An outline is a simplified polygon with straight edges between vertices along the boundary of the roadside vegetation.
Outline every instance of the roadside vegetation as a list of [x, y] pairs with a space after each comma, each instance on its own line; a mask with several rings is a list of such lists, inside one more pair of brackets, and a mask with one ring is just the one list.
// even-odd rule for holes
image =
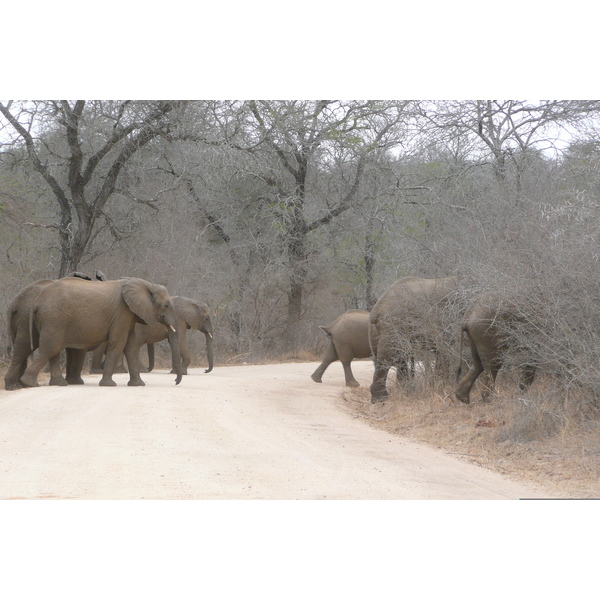
[[453, 385], [433, 390], [417, 380], [401, 388], [395, 387], [390, 377], [390, 398], [383, 404], [371, 404], [368, 387], [343, 390], [344, 405], [349, 413], [376, 428], [445, 450], [454, 456], [519, 480], [536, 482], [547, 489], [551, 498], [600, 498], [600, 437], [599, 408], [591, 404], [584, 393], [564, 394], [562, 403], [557, 401], [556, 381], [546, 378], [536, 381], [525, 395], [519, 393], [511, 372], [499, 376], [496, 393], [490, 403], [475, 402], [467, 406], [453, 399]]

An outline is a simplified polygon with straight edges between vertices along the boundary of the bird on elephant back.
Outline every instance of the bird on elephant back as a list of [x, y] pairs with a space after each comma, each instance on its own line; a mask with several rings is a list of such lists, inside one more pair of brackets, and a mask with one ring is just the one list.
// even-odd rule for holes
[[373, 381], [370, 388], [372, 403], [384, 400], [388, 395], [386, 384], [389, 369], [395, 366], [399, 383], [405, 380], [415, 371], [411, 367], [417, 357], [428, 363], [432, 355], [434, 362], [433, 376], [437, 380], [443, 380], [450, 376], [450, 361], [445, 351], [445, 342], [446, 332], [452, 328], [452, 317], [450, 309], [455, 294], [458, 290], [458, 277], [452, 276], [443, 278], [426, 279], [413, 277], [405, 277], [398, 280], [388, 287], [376, 303], [371, 311], [369, 319], [369, 338], [375, 366]]
[[[455, 396], [459, 401], [469, 404], [471, 390], [477, 379], [483, 374], [482, 402], [488, 402], [493, 391], [498, 373], [506, 361], [508, 353], [518, 353], [519, 349], [511, 343], [511, 334], [515, 326], [522, 327], [524, 322], [524, 315], [513, 303], [505, 301], [494, 295], [487, 293], [474, 301], [465, 315], [460, 332], [459, 357], [462, 358], [463, 340], [466, 336], [472, 359], [472, 365], [466, 374], [461, 378], [461, 359], [456, 374]], [[532, 384], [537, 367], [525, 355], [520, 362], [521, 375], [518, 387], [523, 391]]]
[[344, 370], [346, 386], [356, 387], [360, 385], [353, 375], [351, 368], [351, 361], [356, 358], [367, 358], [371, 356], [371, 350], [369, 344], [369, 311], [354, 309], [341, 314], [330, 326], [320, 326], [320, 329], [329, 337], [329, 343], [322, 362], [310, 377], [317, 383], [321, 383], [323, 374], [332, 362], [339, 360], [342, 364]]
[[[129, 366], [130, 378], [128, 385], [145, 385], [139, 376], [138, 361], [134, 354], [131, 333], [136, 322], [152, 324], [159, 323], [167, 329], [173, 356], [173, 364], [177, 366], [176, 384], [182, 380], [181, 363], [175, 311], [166, 288], [138, 278], [124, 278], [112, 281], [89, 281], [77, 275], [57, 280], [40, 280], [21, 290], [9, 308], [9, 330], [14, 349], [13, 355], [5, 380], [5, 389], [15, 389], [19, 386], [36, 387], [39, 372], [49, 361], [51, 374], [50, 385], [66, 385], [70, 383], [83, 383], [80, 376], [86, 351], [108, 341], [107, 359], [99, 386], [116, 386], [112, 376], [117, 360], [124, 351]], [[67, 348], [67, 379], [60, 372], [59, 353]], [[28, 367], [27, 359], [37, 348], [37, 354]]]
[[[191, 356], [187, 341], [187, 330], [192, 329], [200, 331], [205, 334], [208, 366], [204, 373], [212, 372], [213, 366], [213, 328], [209, 307], [205, 304], [192, 299], [180, 296], [171, 296], [171, 301], [173, 305], [177, 319], [176, 327], [179, 334], [180, 356], [180, 367], [184, 375], [188, 375], [188, 368], [191, 362]], [[140, 347], [147, 343], [149, 362], [148, 372], [154, 369], [154, 344], [168, 338], [167, 332], [164, 326], [157, 323], [152, 325], [136, 323], [132, 335], [132, 345], [138, 361], [138, 369], [142, 370], [139, 354]], [[106, 344], [102, 344], [93, 351], [92, 365], [89, 373], [97, 373], [102, 372], [104, 355], [106, 351]], [[171, 373], [176, 373], [177, 366], [173, 363]]]

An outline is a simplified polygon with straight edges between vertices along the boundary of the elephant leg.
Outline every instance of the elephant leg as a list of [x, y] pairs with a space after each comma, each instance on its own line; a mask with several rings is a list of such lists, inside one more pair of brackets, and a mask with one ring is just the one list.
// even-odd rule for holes
[[495, 385], [496, 378], [499, 371], [501, 367], [501, 365], [497, 363], [492, 363], [489, 369], [485, 374], [482, 381], [482, 389], [481, 400], [485, 403], [490, 402], [490, 398], [493, 393]]
[[66, 380], [69, 385], [83, 385], [84, 382], [81, 376], [86, 355], [86, 350], [67, 348], [66, 351]]
[[531, 365], [524, 365], [522, 368], [521, 380], [519, 383], [519, 389], [522, 391], [526, 390], [533, 382], [535, 376], [536, 370], [535, 366]]
[[484, 369], [483, 363], [468, 331], [465, 331], [470, 346], [473, 363], [472, 367], [469, 370], [458, 383], [455, 389], [455, 397], [460, 401], [469, 404], [470, 402], [470, 392], [477, 378], [483, 373]]
[[455, 397], [460, 401], [469, 404], [470, 402], [470, 392], [476, 380], [484, 370], [479, 360], [478, 363], [473, 365], [465, 375], [460, 380], [455, 390]]
[[140, 346], [135, 343], [135, 334], [132, 332], [129, 337], [124, 349], [125, 358], [127, 362], [130, 378], [127, 385], [130, 386], [145, 386], [145, 382], [140, 378], [140, 371], [139, 352]]
[[92, 355], [92, 361], [90, 370], [90, 374], [103, 374], [103, 368], [104, 356], [107, 348], [108, 342], [104, 342], [93, 350]]
[[398, 385], [402, 385], [407, 379], [414, 377], [414, 359], [410, 359], [410, 369], [409, 366], [409, 360], [401, 359], [396, 362], [394, 366], [396, 370], [396, 376]]
[[42, 350], [43, 347], [40, 343], [40, 348], [37, 355], [26, 369], [20, 380], [21, 384], [25, 387], [39, 387], [38, 376], [40, 372], [49, 361], [54, 357], [58, 357], [60, 352], [60, 348], [56, 349], [53, 348], [49, 350]]
[[4, 378], [6, 390], [15, 390], [21, 388], [20, 380], [24, 373], [27, 367], [27, 359], [32, 353], [30, 349], [17, 349], [15, 346], [9, 367]]
[[60, 364], [60, 353], [50, 358], [49, 363], [51, 376], [50, 378], [49, 385], [54, 386], [67, 386], [68, 382], [63, 375]]
[[114, 373], [126, 373], [129, 371], [128, 370], [124, 363], [124, 356], [122, 353], [115, 367]]
[[[147, 368], [142, 362], [141, 357], [138, 353], [139, 361], [139, 367], [140, 373], [147, 373], [151, 371], [153, 367], [154, 361], [154, 345], [155, 344], [151, 343], [146, 344], [148, 353], [149, 365]], [[150, 368], [150, 363], [152, 363], [152, 368]], [[141, 346], [140, 349], [141, 352]]]
[[[374, 354], [374, 371], [372, 383], [370, 387], [371, 397], [371, 402], [374, 403], [385, 400], [389, 395], [386, 387], [387, 377], [390, 369], [393, 365], [394, 348], [387, 338], [380, 335], [377, 347]], [[398, 365], [402, 361], [396, 361], [395, 364]]]
[[329, 366], [333, 362], [339, 359], [337, 352], [334, 345], [331, 339], [322, 362], [313, 373], [311, 376], [312, 380], [318, 383], [322, 383], [322, 377], [325, 371]]
[[117, 386], [116, 382], [112, 378], [113, 374], [118, 361], [123, 352], [124, 344], [123, 340], [120, 339], [116, 340], [109, 340], [108, 343], [106, 356], [104, 362], [103, 375], [99, 383], [100, 386]]
[[351, 360], [345, 359], [341, 361], [343, 366], [345, 377], [346, 386], [353, 387], [360, 387], [359, 382], [355, 378], [351, 369]]
[[4, 378], [6, 390], [16, 390], [22, 387], [20, 380], [24, 374], [27, 367], [28, 358], [39, 345], [39, 337], [37, 329], [35, 326], [31, 332], [31, 340], [28, 321], [24, 326], [22, 321], [15, 325], [16, 334], [12, 340], [13, 351], [11, 361]]
[[375, 361], [375, 368], [373, 377], [373, 381], [370, 387], [371, 397], [371, 402], [374, 403], [385, 400], [388, 396], [388, 393], [386, 387], [387, 376], [391, 365], [386, 361], [376, 358]]

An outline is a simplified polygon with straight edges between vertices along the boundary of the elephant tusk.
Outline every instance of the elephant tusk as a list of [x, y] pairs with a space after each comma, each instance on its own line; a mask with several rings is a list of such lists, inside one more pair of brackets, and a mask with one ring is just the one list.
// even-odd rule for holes
[[212, 340], [213, 338], [213, 337], [211, 333], [209, 332], [207, 334]]
[[176, 332], [176, 330], [173, 325], [169, 325], [170, 329], [174, 332]]

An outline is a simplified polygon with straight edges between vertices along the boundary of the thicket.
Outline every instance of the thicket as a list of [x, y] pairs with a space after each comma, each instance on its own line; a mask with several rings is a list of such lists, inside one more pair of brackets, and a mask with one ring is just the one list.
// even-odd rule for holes
[[[325, 342], [318, 327], [350, 308], [370, 309], [384, 289], [401, 276], [439, 277], [458, 274], [466, 301], [483, 291], [495, 291], [518, 306], [527, 324], [510, 335], [535, 363], [565, 388], [586, 389], [592, 401], [600, 391], [600, 270], [599, 262], [600, 144], [597, 128], [599, 103], [554, 101], [531, 103], [516, 101], [430, 102], [204, 102], [162, 103], [89, 101], [82, 104], [43, 102], [3, 103], [0, 118], [0, 354], [7, 360], [6, 307], [22, 287], [37, 279], [64, 275], [66, 268], [90, 272], [99, 269], [109, 277], [137, 276], [165, 285], [173, 293], [204, 301], [214, 310], [216, 360], [245, 362], [316, 354]], [[191, 337], [200, 355], [203, 340]]]

